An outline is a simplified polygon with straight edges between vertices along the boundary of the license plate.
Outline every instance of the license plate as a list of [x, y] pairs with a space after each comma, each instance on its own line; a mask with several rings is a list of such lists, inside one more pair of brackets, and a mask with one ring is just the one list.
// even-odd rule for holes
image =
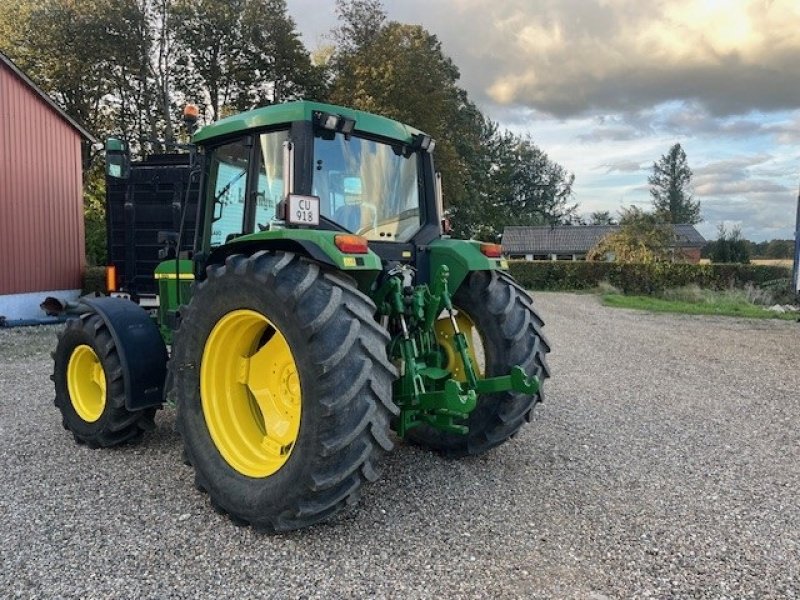
[[319, 225], [319, 220], [320, 216], [319, 211], [320, 201], [320, 197], [290, 194], [288, 200], [287, 221], [292, 224], [314, 226]]

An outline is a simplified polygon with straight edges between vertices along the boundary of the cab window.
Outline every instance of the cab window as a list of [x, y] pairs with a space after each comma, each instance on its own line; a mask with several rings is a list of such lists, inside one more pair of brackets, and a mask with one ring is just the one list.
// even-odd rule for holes
[[214, 247], [224, 244], [235, 236], [243, 233], [244, 227], [247, 178], [249, 164], [250, 146], [241, 140], [221, 146], [214, 150], [210, 165], [210, 188], [212, 217], [211, 221], [210, 246]]
[[258, 138], [259, 169], [255, 194], [256, 201], [255, 214], [256, 231], [263, 229], [275, 218], [276, 207], [283, 197], [284, 191], [283, 156], [283, 147], [288, 138], [288, 131], [275, 131], [261, 134]]

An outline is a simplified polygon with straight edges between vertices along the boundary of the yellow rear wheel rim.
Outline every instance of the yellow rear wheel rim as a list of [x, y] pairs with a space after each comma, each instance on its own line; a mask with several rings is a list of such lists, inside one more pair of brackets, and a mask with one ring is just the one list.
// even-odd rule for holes
[[[445, 355], [446, 363], [444, 367], [452, 373], [455, 380], [463, 382], [467, 380], [463, 362], [458, 352], [454, 339], [454, 330], [448, 316], [435, 321], [434, 329], [437, 342]], [[468, 343], [468, 353], [473, 365], [477, 377], [485, 377], [485, 348], [482, 337], [474, 322], [464, 311], [459, 310], [454, 316], [459, 329], [465, 336]], [[479, 353], [484, 360], [480, 362], [477, 357]], [[480, 345], [480, 351], [476, 353], [476, 345]]]
[[78, 416], [86, 422], [95, 422], [102, 416], [106, 403], [106, 377], [101, 363], [94, 349], [84, 344], [76, 347], [71, 354], [67, 368], [67, 385], [71, 403]]
[[278, 471], [288, 460], [298, 438], [301, 415], [302, 394], [297, 366], [288, 343], [274, 323], [257, 311], [240, 309], [229, 312], [217, 322], [206, 341], [201, 362], [200, 377], [201, 404], [206, 424], [214, 444], [227, 463], [240, 474], [255, 478], [266, 478]]

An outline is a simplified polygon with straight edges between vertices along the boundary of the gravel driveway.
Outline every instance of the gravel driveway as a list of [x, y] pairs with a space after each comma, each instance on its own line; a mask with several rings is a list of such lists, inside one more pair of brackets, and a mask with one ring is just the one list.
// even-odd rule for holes
[[799, 598], [800, 589], [800, 325], [787, 322], [651, 314], [600, 307], [595, 296], [541, 293], [536, 296], [553, 349], [547, 403], [539, 407], [535, 421], [510, 443], [482, 458], [453, 462], [400, 443], [388, 460], [382, 480], [369, 488], [360, 506], [325, 525], [274, 538], [237, 527], [211, 510], [206, 496], [194, 490], [192, 470], [183, 464], [172, 408], [158, 413], [156, 430], [138, 446], [96, 452], [74, 444], [52, 404], [50, 351], [56, 330], [52, 327], [0, 331], [0, 597], [164, 598], [169, 597], [242, 598], [260, 597], [545, 598], [714, 597]]

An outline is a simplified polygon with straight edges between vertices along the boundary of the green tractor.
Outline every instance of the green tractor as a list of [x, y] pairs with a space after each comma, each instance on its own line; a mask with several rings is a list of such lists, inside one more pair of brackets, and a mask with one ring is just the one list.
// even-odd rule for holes
[[[77, 442], [104, 448], [139, 439], [152, 426], [155, 411], [173, 398], [186, 461], [194, 467], [197, 488], [209, 494], [212, 505], [235, 521], [268, 531], [286, 531], [314, 524], [357, 502], [362, 485], [379, 477], [378, 460], [393, 447], [393, 435], [452, 457], [481, 454], [514, 436], [542, 398], [541, 381], [549, 375], [545, 357], [549, 349], [529, 294], [510, 277], [499, 245], [448, 238], [439, 177], [433, 165], [434, 140], [416, 129], [379, 116], [327, 104], [296, 102], [261, 108], [227, 118], [197, 130], [185, 151], [191, 174], [177, 232], [162, 232], [161, 260], [154, 269], [157, 303], [118, 289], [111, 271], [108, 297], [85, 297], [73, 304], [45, 303], [47, 311], [73, 313], [54, 351], [56, 404]], [[132, 172], [125, 141], [111, 138], [107, 144], [107, 177], [124, 181]]]

